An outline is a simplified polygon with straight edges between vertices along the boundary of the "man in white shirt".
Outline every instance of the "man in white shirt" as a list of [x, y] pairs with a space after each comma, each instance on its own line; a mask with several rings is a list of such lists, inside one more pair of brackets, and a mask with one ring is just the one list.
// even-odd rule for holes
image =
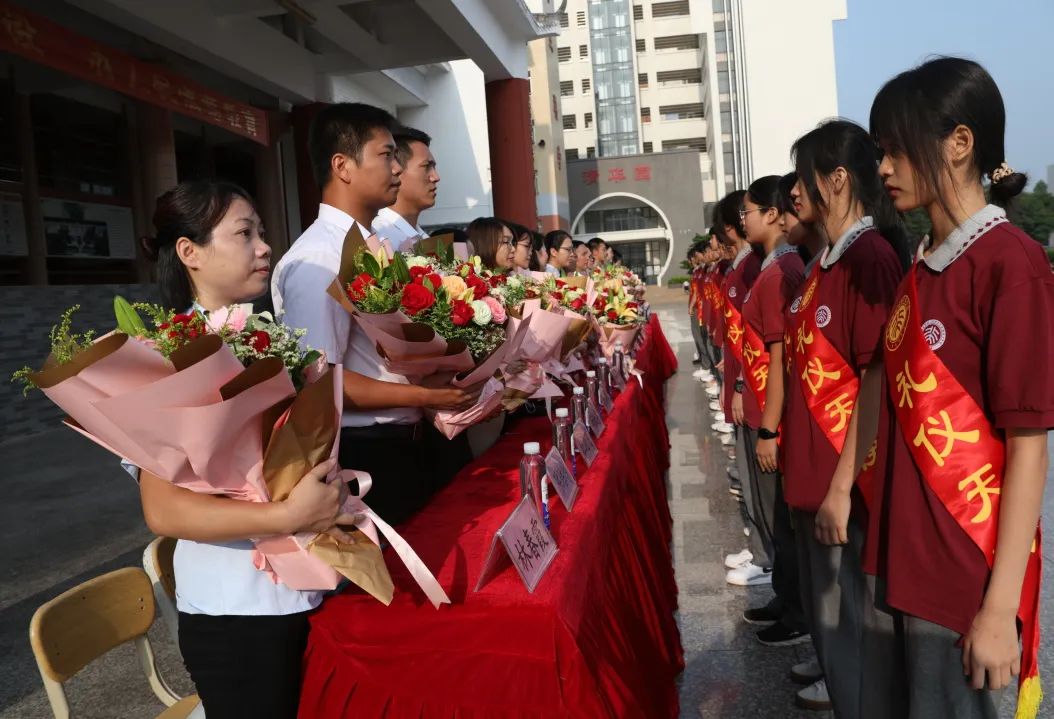
[[398, 195], [394, 204], [379, 211], [373, 226], [378, 235], [387, 237], [398, 251], [410, 251], [414, 243], [429, 236], [419, 225], [420, 214], [435, 205], [440, 178], [436, 161], [430, 149], [431, 136], [419, 130], [407, 127], [400, 127], [393, 132], [396, 145], [395, 157], [403, 167]]
[[424, 505], [437, 482], [423, 458], [426, 454], [421, 409], [464, 409], [475, 403], [472, 394], [448, 385], [446, 379], [437, 377], [425, 386], [411, 385], [405, 377], [389, 373], [372, 343], [353, 319], [325, 292], [339, 269], [344, 237], [354, 224], [366, 237], [379, 210], [396, 201], [402, 168], [395, 156], [394, 118], [382, 109], [358, 103], [332, 105], [322, 110], [313, 121], [308, 144], [315, 176], [323, 192], [318, 218], [296, 241], [275, 268], [272, 280], [272, 294], [276, 311], [284, 313], [284, 320], [290, 327], [307, 329], [304, 344], [325, 352], [330, 363], [344, 365], [344, 407], [339, 458], [341, 466], [370, 472], [374, 484], [366, 502], [386, 519], [397, 523]]

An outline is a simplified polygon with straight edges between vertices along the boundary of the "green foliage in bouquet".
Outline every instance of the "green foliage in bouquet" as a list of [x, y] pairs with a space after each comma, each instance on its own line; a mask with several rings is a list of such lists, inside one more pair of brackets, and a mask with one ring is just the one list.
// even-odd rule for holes
[[[77, 333], [72, 330], [72, 315], [80, 309], [80, 305], [73, 305], [62, 314], [59, 324], [52, 327], [49, 334], [50, 354], [48, 362], [60, 365], [67, 364], [79, 353], [91, 346], [95, 338], [95, 333], [92, 329], [84, 333]], [[10, 381], [22, 383], [23, 387], [23, 394], [27, 395], [30, 390], [37, 388], [29, 376], [37, 371], [27, 366], [13, 373]]]

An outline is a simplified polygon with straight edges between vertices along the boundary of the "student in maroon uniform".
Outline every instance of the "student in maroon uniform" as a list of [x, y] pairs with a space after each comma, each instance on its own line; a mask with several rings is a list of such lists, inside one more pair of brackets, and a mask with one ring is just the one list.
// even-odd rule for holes
[[750, 610], [743, 616], [749, 623], [772, 623], [756, 635], [762, 644], [777, 646], [801, 643], [809, 639], [802, 607], [798, 581], [797, 554], [787, 506], [783, 498], [778, 462], [778, 441], [784, 402], [783, 350], [786, 309], [803, 279], [803, 262], [795, 247], [788, 245], [782, 230], [779, 186], [780, 176], [771, 175], [755, 180], [748, 189], [741, 212], [747, 241], [764, 250], [765, 256], [758, 278], [744, 300], [743, 371], [746, 391], [743, 395], [745, 444], [754, 512], [762, 538], [768, 546], [773, 568], [772, 582], [776, 600], [767, 607]]
[[[893, 78], [880, 91], [871, 109], [871, 135], [884, 152], [879, 171], [898, 211], [925, 208], [933, 227], [896, 297], [883, 342], [889, 398], [897, 422], [889, 444], [882, 544], [887, 601], [903, 615], [908, 698], [911, 716], [996, 717], [1001, 693], [1020, 674], [1018, 717], [1035, 717], [1040, 697], [1036, 666], [1039, 542], [1037, 527], [1048, 463], [1047, 432], [1054, 424], [1054, 375], [1048, 365], [1054, 349], [1054, 277], [1041, 246], [1007, 220], [1004, 208], [1026, 185], [1026, 178], [1008, 167], [1004, 154], [1005, 111], [999, 88], [978, 63], [958, 58], [937, 58]], [[985, 198], [984, 179], [990, 180], [991, 205]]]
[[792, 149], [798, 178], [792, 193], [801, 221], [812, 226], [824, 241], [822, 253], [809, 264], [809, 276], [788, 308], [787, 322], [789, 351], [782, 449], [786, 499], [793, 512], [805, 609], [830, 699], [837, 717], [902, 717], [901, 708], [889, 705], [895, 644], [892, 616], [874, 611], [873, 593], [861, 565], [871, 483], [869, 474], [857, 484], [856, 443], [873, 446], [878, 418], [853, 411], [862, 382], [881, 386], [881, 337], [907, 258], [906, 236], [880, 181], [874, 144], [866, 130], [851, 122], [834, 119], [798, 138]]

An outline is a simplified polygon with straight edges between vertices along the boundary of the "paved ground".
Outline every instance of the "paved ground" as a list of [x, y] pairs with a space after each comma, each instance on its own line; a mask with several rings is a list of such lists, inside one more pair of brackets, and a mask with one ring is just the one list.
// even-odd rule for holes
[[[772, 649], [760, 646], [739, 618], [744, 607], [767, 600], [766, 591], [733, 588], [724, 583], [723, 554], [741, 549], [744, 541], [737, 505], [728, 492], [722, 449], [709, 431], [710, 420], [700, 385], [690, 379], [692, 349], [681, 292], [649, 291], [653, 303], [660, 309], [664, 327], [681, 360], [681, 370], [668, 386], [671, 445], [670, 499], [675, 521], [675, 561], [680, 590], [680, 616], [687, 666], [681, 681], [682, 717], [776, 719], [816, 716], [793, 708], [794, 685], [787, 677], [788, 666], [809, 654], [806, 648]], [[142, 522], [136, 487], [107, 454], [68, 429], [59, 428], [30, 438], [0, 444], [0, 471], [4, 492], [0, 510], [0, 701], [0, 719], [31, 719], [51, 716], [28, 644], [28, 623], [36, 607], [71, 586], [117, 567], [138, 565], [150, 534]], [[140, 673], [132, 651], [127, 647], [115, 650], [70, 682], [68, 689], [75, 716], [99, 719], [153, 716], [162, 709]], [[182, 692], [191, 689], [176, 652], [158, 621], [151, 633], [163, 675]], [[1054, 652], [1046, 639], [1042, 659], [1046, 676], [1054, 676]], [[1048, 492], [1044, 515], [1049, 523], [1054, 515], [1054, 496]], [[1044, 606], [1050, 609], [1052, 585], [1047, 575]], [[1054, 701], [1048, 701], [1043, 716], [1054, 717]]]

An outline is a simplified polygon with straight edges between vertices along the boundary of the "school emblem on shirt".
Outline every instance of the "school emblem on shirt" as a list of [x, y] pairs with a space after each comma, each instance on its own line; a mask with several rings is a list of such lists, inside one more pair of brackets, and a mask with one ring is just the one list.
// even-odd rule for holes
[[832, 318], [831, 311], [829, 307], [825, 305], [821, 305], [815, 312], [815, 320], [817, 327], [822, 328], [826, 327], [830, 322]]
[[800, 307], [802, 303], [802, 297], [797, 297], [792, 304], [790, 310], [793, 315], [798, 312]]
[[936, 319], [931, 319], [922, 324], [921, 330], [924, 337], [932, 351], [940, 349], [944, 344], [947, 338], [947, 332], [943, 323]]
[[737, 289], [735, 286], [733, 286], [729, 288], [728, 292], [728, 296], [731, 298], [735, 298], [738, 294]]
[[887, 325], [885, 342], [886, 348], [890, 351], [894, 351], [899, 348], [906, 334], [908, 325], [908, 321], [910, 314], [910, 300], [906, 294], [900, 300], [894, 310]]

